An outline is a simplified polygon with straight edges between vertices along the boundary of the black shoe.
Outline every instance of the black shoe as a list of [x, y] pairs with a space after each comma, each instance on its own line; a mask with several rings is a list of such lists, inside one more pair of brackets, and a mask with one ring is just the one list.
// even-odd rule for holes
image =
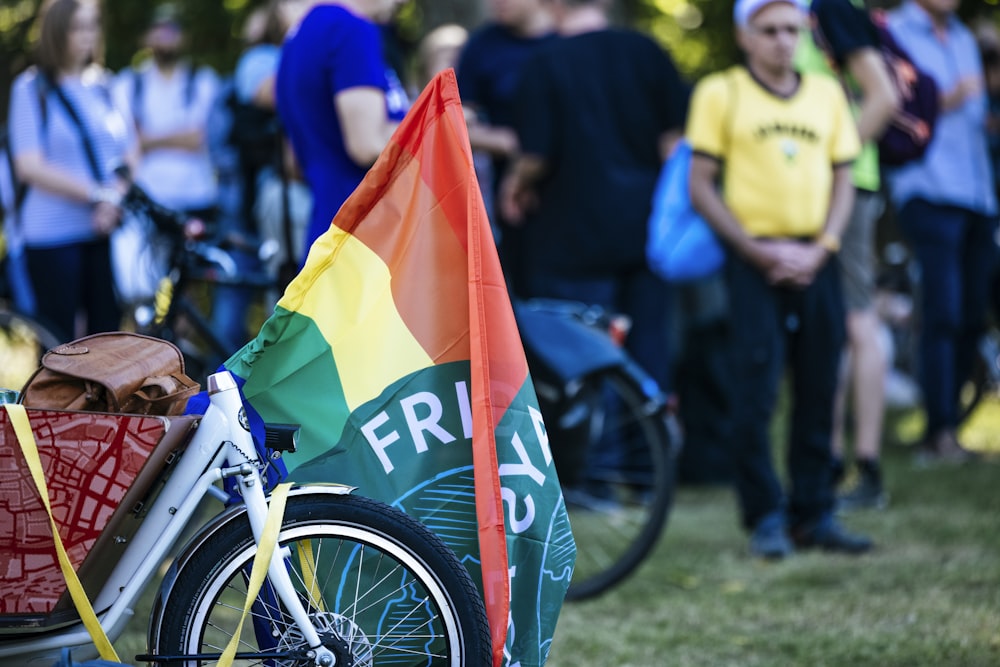
[[874, 546], [872, 540], [865, 536], [852, 534], [848, 532], [834, 520], [832, 516], [827, 516], [808, 527], [800, 527], [793, 531], [793, 540], [796, 548], [803, 549], [814, 548], [829, 552], [859, 555], [870, 551]]
[[843, 459], [841, 458], [835, 457], [832, 459], [831, 470], [832, 483], [835, 488], [842, 484], [846, 475], [846, 467]]
[[836, 506], [838, 513], [846, 513], [861, 510], [881, 510], [887, 507], [889, 498], [879, 482], [869, 476], [861, 475], [856, 485], [848, 491], [838, 496]]
[[915, 462], [918, 467], [929, 467], [940, 464], [957, 465], [973, 462], [979, 458], [977, 454], [967, 449], [959, 443], [953, 431], [943, 430], [928, 438], [920, 445], [915, 458]]
[[786, 533], [784, 515], [779, 512], [774, 512], [767, 515], [758, 522], [751, 534], [749, 548], [752, 556], [768, 560], [781, 560], [793, 554], [793, 546]]

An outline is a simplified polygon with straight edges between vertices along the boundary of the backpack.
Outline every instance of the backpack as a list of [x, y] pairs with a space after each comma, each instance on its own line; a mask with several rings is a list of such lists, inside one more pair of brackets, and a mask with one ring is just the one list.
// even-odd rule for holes
[[888, 29], [885, 12], [880, 10], [871, 11], [872, 20], [878, 34], [882, 53], [901, 103], [890, 125], [878, 142], [880, 163], [887, 166], [899, 166], [923, 157], [932, 139], [939, 112], [939, 91], [935, 80], [917, 66], [903, 48], [899, 46]]

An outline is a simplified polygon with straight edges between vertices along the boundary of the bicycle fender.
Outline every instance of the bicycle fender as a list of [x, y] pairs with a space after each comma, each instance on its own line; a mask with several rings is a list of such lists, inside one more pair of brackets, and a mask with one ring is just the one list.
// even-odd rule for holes
[[530, 364], [532, 357], [543, 366], [541, 375], [551, 374], [564, 384], [598, 371], [626, 365], [628, 355], [606, 335], [566, 315], [523, 307], [515, 307], [517, 323]]
[[[247, 521], [245, 504], [239, 503], [230, 506], [207, 522], [185, 543], [178, 556], [172, 560], [155, 597], [150, 614], [149, 635], [150, 646], [156, 646], [158, 642], [157, 634], [162, 624], [164, 601], [169, 599], [178, 575], [198, 549], [217, 532], [232, 521]], [[313, 495], [347, 495], [352, 493], [357, 487], [333, 483], [310, 483], [301, 486], [295, 485], [288, 493], [288, 498]]]

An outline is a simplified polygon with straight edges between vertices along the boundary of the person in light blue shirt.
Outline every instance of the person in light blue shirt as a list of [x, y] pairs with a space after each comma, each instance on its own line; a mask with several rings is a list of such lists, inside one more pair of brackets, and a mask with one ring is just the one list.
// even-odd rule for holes
[[973, 366], [977, 339], [985, 329], [990, 280], [998, 255], [995, 241], [997, 204], [986, 134], [987, 101], [979, 51], [971, 31], [954, 15], [960, 0], [908, 0], [889, 14], [889, 30], [918, 66], [933, 77], [941, 93], [941, 114], [925, 157], [889, 172], [891, 198], [897, 208], [901, 229], [913, 247], [921, 272], [923, 320], [919, 346], [920, 372], [927, 422], [920, 456], [925, 459], [961, 462], [971, 456], [957, 441], [959, 393]]

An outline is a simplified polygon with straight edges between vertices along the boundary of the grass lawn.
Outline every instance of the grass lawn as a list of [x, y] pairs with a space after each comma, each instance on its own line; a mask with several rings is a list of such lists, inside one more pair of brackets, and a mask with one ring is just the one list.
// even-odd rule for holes
[[848, 527], [871, 535], [877, 542], [876, 552], [859, 558], [808, 552], [779, 563], [767, 563], [748, 558], [746, 537], [738, 526], [736, 502], [730, 490], [681, 488], [667, 529], [652, 557], [627, 581], [601, 598], [563, 606], [548, 667], [567, 667], [593, 663], [619, 667], [702, 666], [915, 666], [930, 665], [1000, 666], [1000, 404], [993, 400], [977, 410], [963, 435], [965, 443], [989, 453], [984, 461], [960, 467], [917, 468], [912, 461], [912, 450], [901, 443], [912, 441], [921, 427], [914, 415], [900, 415], [890, 420], [884, 457], [891, 502], [886, 511], [854, 514], [844, 519]]
[[[1000, 402], [994, 398], [977, 411], [963, 436], [966, 443], [990, 453], [984, 461], [961, 467], [916, 468], [906, 442], [913, 441], [920, 429], [918, 418], [911, 414], [895, 416], [887, 427], [886, 475], [892, 501], [886, 511], [855, 514], [844, 519], [848, 526], [876, 538], [876, 552], [859, 558], [809, 552], [776, 564], [749, 559], [732, 492], [724, 489], [680, 489], [666, 532], [652, 557], [618, 588], [594, 600], [564, 605], [547, 667], [577, 667], [591, 664], [623, 667], [711, 666], [715, 667], [854, 666], [905, 667], [935, 666], [992, 667], [1000, 665]], [[149, 598], [147, 594], [128, 630], [115, 644], [124, 660], [144, 651]]]

